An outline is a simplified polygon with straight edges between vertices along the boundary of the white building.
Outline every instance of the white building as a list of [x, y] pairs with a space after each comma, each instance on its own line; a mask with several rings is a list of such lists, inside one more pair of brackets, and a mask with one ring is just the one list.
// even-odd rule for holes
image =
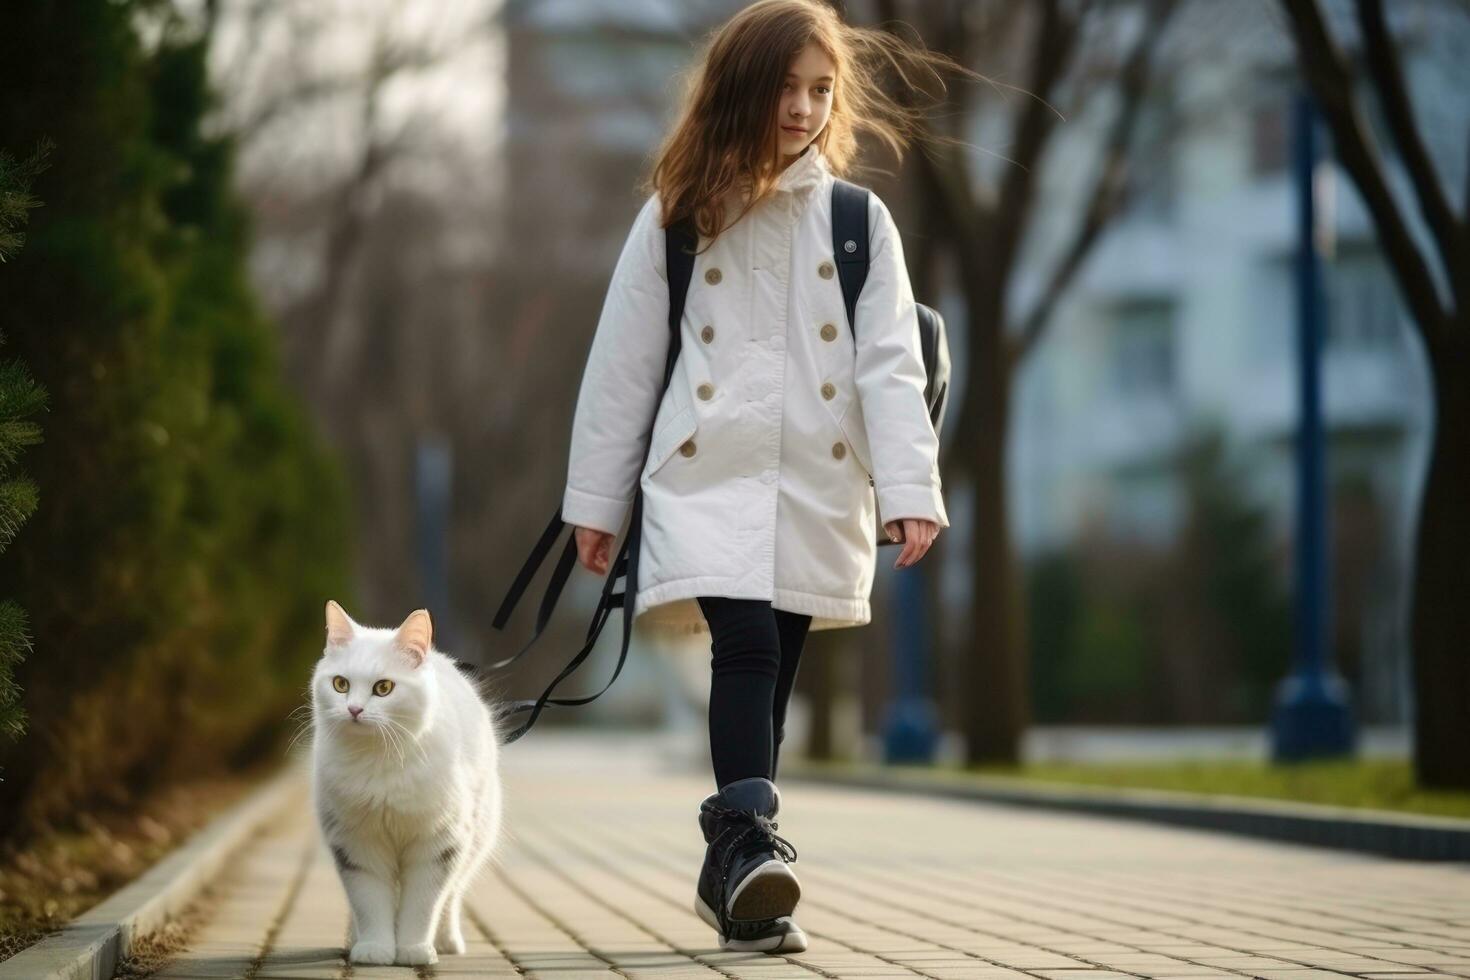
[[[1253, 493], [1269, 510], [1283, 541], [1293, 528], [1298, 380], [1293, 262], [1297, 245], [1297, 205], [1290, 166], [1294, 52], [1281, 20], [1264, 5], [1230, 4], [1238, 31], [1214, 58], [1172, 65], [1178, 76], [1150, 117], [1178, 124], [1163, 156], [1147, 161], [1150, 193], [1108, 230], [1055, 314], [1050, 331], [1019, 377], [1012, 446], [1011, 495], [1018, 546], [1027, 555], [1067, 542], [1086, 520], [1100, 518], [1119, 532], [1161, 542], [1174, 535], [1182, 515], [1181, 491], [1168, 458], [1198, 421], [1218, 420], [1236, 458], [1248, 464]], [[1414, 329], [1376, 242], [1371, 222], [1347, 174], [1324, 162], [1318, 173], [1319, 221], [1332, 243], [1322, 266], [1326, 336], [1321, 375], [1330, 485], [1352, 475], [1368, 481], [1384, 521], [1374, 586], [1360, 609], [1364, 653], [1361, 676], [1353, 677], [1361, 721], [1399, 722], [1408, 718], [1407, 605], [1414, 522], [1432, 417], [1428, 372]], [[1443, 52], [1446, 13], [1429, 4], [1406, 3], [1392, 8], [1422, 124], [1459, 117], [1459, 124], [1427, 130], [1446, 185], [1463, 186], [1466, 107]], [[1053, 186], [1041, 195], [1063, 213], [1085, 189]], [[1218, 16], [1224, 4], [1195, 3], [1194, 10]], [[1325, 123], [1318, 129], [1321, 153], [1331, 153]], [[1051, 264], [1037, 261], [1030, 273], [1039, 277]], [[1407, 182], [1398, 181], [1402, 201], [1410, 201]]]

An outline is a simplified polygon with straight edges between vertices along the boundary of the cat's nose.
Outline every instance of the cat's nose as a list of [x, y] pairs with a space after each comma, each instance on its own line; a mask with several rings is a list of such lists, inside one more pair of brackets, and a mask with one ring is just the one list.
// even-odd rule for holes
[[357, 706], [349, 706], [348, 709], [349, 712], [355, 720], [364, 711], [363, 707]]

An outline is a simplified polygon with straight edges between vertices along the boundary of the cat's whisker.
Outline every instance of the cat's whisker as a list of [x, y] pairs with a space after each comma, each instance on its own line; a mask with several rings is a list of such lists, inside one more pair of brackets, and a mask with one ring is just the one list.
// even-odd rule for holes
[[395, 728], [414, 748], [417, 752], [421, 760], [427, 763], [429, 762], [427, 754], [417, 738], [415, 738], [405, 725], [391, 718], [385, 716], [384, 720]]
[[403, 752], [398, 751], [398, 746], [392, 742], [392, 732], [379, 724], [375, 724], [376, 733], [384, 746], [384, 754], [386, 755], [390, 752], [398, 757], [398, 763], [403, 763]]
[[400, 765], [404, 763], [406, 759], [396, 734], [389, 725], [380, 723], [375, 725], [380, 735], [388, 746], [397, 755]]
[[[407, 729], [400, 725], [390, 718], [384, 718], [386, 724], [393, 733], [394, 743], [398, 746], [399, 750], [400, 762], [406, 761], [407, 754], [406, 750], [407, 744], [410, 740], [406, 736]], [[428, 761], [425, 757], [424, 761]]]
[[309, 729], [313, 727], [315, 722], [313, 718], [308, 717], [295, 721], [293, 729], [293, 734], [298, 733], [304, 729]]
[[288, 742], [284, 752], [288, 757], [298, 742], [305, 738], [308, 745], [311, 741], [309, 737], [314, 731], [314, 723], [310, 718], [304, 722], [300, 723]]
[[400, 764], [406, 763], [407, 757], [407, 753], [401, 736], [394, 730], [389, 727], [388, 731], [392, 732], [392, 736], [394, 745], [399, 757]]
[[380, 723], [375, 723], [379, 734], [386, 744], [394, 753], [398, 758], [400, 765], [405, 761], [404, 753], [399, 745], [396, 734], [388, 725]]

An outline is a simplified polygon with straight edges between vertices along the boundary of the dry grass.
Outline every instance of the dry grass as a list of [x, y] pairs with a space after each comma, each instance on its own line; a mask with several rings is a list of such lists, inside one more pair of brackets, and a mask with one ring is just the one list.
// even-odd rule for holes
[[[149, 935], [133, 938], [131, 953], [120, 962], [114, 975], [114, 980], [138, 980], [151, 976], [174, 957], [188, 948], [197, 930], [212, 917], [219, 904], [220, 890], [214, 885], [208, 885], [196, 900], [157, 931]], [[228, 869], [222, 876], [222, 880], [230, 880]]]
[[1216, 795], [1256, 797], [1347, 807], [1355, 807], [1470, 819], [1470, 792], [1424, 789], [1415, 785], [1411, 765], [1405, 760], [1320, 760], [1276, 765], [1261, 761], [1199, 759], [1157, 762], [1081, 763], [1036, 763], [1018, 766], [996, 765], [977, 766], [904, 764], [891, 766], [853, 761], [806, 761], [814, 767], [838, 771], [876, 772], [885, 768], [961, 784], [979, 777], [1005, 777], [1037, 782], [1167, 790]]
[[199, 780], [168, 787], [141, 799], [132, 808], [78, 814], [70, 826], [57, 827], [26, 842], [0, 845], [0, 960], [6, 959], [62, 928], [69, 921], [130, 882], [243, 795], [270, 773], [266, 768], [248, 773]]

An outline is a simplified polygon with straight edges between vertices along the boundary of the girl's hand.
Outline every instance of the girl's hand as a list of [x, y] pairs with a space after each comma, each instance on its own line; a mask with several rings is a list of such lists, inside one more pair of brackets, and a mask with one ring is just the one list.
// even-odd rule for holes
[[607, 532], [585, 527], [577, 526], [574, 531], [579, 562], [589, 570], [601, 575], [606, 574], [611, 558], [611, 547], [615, 536]]
[[[885, 529], [893, 541], [903, 540], [903, 549], [893, 567], [897, 569], [911, 566], [924, 556], [939, 532], [940, 528], [936, 522], [924, 519], [904, 519], [885, 522]], [[900, 524], [902, 537], [900, 538]]]

